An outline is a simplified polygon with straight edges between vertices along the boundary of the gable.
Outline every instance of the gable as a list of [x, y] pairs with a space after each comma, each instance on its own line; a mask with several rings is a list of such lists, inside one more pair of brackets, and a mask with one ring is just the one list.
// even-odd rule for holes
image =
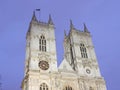
[[63, 60], [59, 67], [58, 66], [58, 70], [63, 71], [69, 71], [74, 72], [74, 71], [70, 65], [66, 60], [67, 59], [63, 59]]

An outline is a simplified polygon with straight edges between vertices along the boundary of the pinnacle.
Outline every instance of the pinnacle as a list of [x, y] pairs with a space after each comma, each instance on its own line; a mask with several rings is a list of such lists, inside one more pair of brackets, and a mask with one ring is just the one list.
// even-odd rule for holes
[[85, 22], [84, 25], [84, 32], [88, 32], [89, 33], [88, 29], [87, 28]]
[[53, 22], [50, 14], [49, 13], [49, 17], [48, 24], [54, 25], [53, 24]]
[[64, 30], [64, 37], [68, 36], [66, 34], [66, 30]]
[[35, 11], [33, 11], [33, 13], [32, 20], [37, 21], [35, 13]]
[[71, 19], [70, 20], [70, 29], [73, 29], [74, 27], [74, 26]]

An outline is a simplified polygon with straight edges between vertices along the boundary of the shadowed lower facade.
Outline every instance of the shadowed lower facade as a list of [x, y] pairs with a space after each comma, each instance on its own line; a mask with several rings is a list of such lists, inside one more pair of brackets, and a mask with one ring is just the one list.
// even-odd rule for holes
[[64, 34], [64, 58], [61, 64], [57, 68], [57, 63], [56, 46], [56, 42], [55, 35], [54, 30], [55, 32], [54, 24], [50, 15], [47, 23], [43, 22], [37, 20], [34, 11], [29, 27], [26, 37], [26, 50], [25, 67], [25, 71], [24, 78], [22, 84], [22, 90], [107, 90], [105, 82], [103, 77], [101, 76], [94, 49], [90, 33], [87, 28], [85, 24], [84, 25], [84, 29], [83, 31], [79, 30], [76, 29], [73, 24], [71, 20], [70, 22], [70, 30], [68, 34], [67, 35], [65, 31]]

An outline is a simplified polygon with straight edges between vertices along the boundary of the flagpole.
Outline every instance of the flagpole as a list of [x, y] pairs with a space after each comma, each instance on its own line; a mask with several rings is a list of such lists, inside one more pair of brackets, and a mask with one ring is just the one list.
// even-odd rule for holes
[[38, 12], [38, 21], [40, 21], [40, 16], [41, 12], [40, 14], [40, 9], [35, 9], [36, 12]]

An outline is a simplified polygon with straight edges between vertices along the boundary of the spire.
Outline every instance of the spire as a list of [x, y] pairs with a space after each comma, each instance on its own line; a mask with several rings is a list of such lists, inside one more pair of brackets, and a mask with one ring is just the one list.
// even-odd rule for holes
[[37, 21], [35, 14], [35, 11], [33, 11], [32, 21]]
[[49, 17], [48, 24], [54, 25], [53, 24], [53, 22], [50, 14], [49, 13]]
[[68, 36], [66, 34], [66, 30], [64, 30], [64, 37]]
[[71, 19], [70, 21], [70, 29], [74, 29], [74, 26]]
[[89, 32], [84, 22], [84, 32], [88, 32], [89, 34]]

